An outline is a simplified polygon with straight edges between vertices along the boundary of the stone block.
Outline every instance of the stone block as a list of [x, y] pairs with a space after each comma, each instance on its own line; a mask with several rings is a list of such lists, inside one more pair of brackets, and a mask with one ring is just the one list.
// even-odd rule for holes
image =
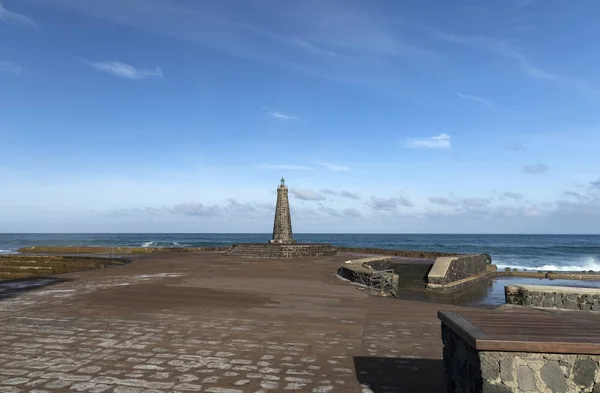
[[567, 381], [562, 369], [557, 361], [549, 361], [540, 369], [540, 376], [542, 380], [546, 386], [551, 392], [556, 393], [566, 393], [567, 389]]
[[511, 382], [514, 380], [513, 365], [513, 358], [514, 357], [508, 356], [500, 360], [500, 373], [501, 381], [504, 382]]
[[563, 308], [564, 304], [563, 306], [562, 294], [560, 293], [555, 293], [554, 296], [554, 306], [558, 308]]
[[481, 375], [484, 379], [489, 380], [497, 380], [500, 375], [500, 370], [499, 363], [498, 359], [489, 353], [480, 353], [480, 359]]
[[575, 362], [573, 369], [573, 379], [576, 384], [587, 388], [591, 386], [595, 379], [596, 372], [598, 368], [598, 362], [592, 359], [580, 359]]
[[534, 374], [532, 369], [528, 366], [520, 365], [517, 370], [517, 380], [519, 389], [524, 392], [535, 391], [537, 390]]
[[555, 304], [554, 299], [554, 295], [551, 293], [544, 293], [542, 303], [542, 307], [546, 308], [550, 308], [554, 307]]

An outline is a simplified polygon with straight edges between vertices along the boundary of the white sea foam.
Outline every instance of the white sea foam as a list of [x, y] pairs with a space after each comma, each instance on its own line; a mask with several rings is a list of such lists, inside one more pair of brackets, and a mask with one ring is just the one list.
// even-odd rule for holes
[[580, 264], [566, 265], [561, 265], [549, 264], [537, 266], [529, 266], [508, 264], [500, 263], [496, 263], [499, 270], [507, 268], [532, 271], [574, 271], [578, 272], [583, 271], [600, 271], [600, 263], [593, 257], [586, 257]]
[[0, 249], [0, 254], [7, 254], [14, 253], [14, 250], [4, 249]]
[[144, 248], [150, 247], [156, 243], [153, 241], [148, 241], [150, 242], [146, 242], [142, 244], [142, 247], [146, 247]]

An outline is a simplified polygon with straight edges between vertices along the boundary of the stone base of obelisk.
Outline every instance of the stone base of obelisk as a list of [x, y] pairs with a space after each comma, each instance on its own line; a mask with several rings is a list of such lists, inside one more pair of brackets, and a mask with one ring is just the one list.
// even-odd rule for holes
[[329, 244], [307, 243], [270, 243], [246, 243], [233, 245], [232, 248], [225, 252], [224, 255], [243, 258], [306, 258], [328, 256], [333, 256], [337, 254], [337, 249]]
[[297, 244], [297, 241], [295, 240], [269, 240], [269, 244]]

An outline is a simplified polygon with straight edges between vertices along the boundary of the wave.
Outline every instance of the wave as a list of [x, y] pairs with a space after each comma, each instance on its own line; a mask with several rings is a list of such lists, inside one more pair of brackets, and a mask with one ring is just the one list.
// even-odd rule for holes
[[587, 257], [582, 264], [575, 264], [571, 265], [567, 264], [563, 265], [548, 264], [537, 266], [530, 266], [496, 263], [496, 266], [500, 269], [508, 268], [515, 269], [531, 271], [573, 271], [577, 272], [586, 271], [600, 271], [600, 263], [593, 257]]
[[141, 247], [146, 247], [144, 248], [150, 247], [156, 243], [153, 241], [148, 241], [150, 242], [146, 242], [142, 243]]
[[14, 250], [4, 249], [0, 249], [0, 254], [7, 254], [16, 252]]

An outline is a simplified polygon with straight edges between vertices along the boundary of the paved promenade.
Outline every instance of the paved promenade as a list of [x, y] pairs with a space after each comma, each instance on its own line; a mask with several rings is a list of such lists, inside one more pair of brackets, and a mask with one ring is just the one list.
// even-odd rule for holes
[[61, 282], [36, 281], [39, 287], [10, 291], [0, 286], [0, 392], [207, 392], [212, 393], [325, 392], [441, 392], [442, 382], [440, 324], [436, 317], [437, 309], [459, 311], [460, 307], [370, 297], [335, 276], [335, 270], [349, 255], [309, 260], [242, 260], [225, 257], [218, 253], [188, 254], [138, 256], [130, 265], [60, 276]]

